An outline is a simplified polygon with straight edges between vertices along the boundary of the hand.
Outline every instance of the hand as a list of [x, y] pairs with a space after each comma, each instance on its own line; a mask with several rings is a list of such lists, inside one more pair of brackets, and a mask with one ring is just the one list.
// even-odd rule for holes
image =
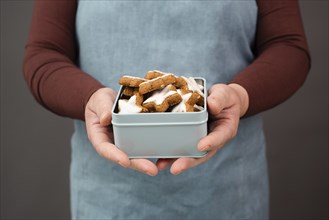
[[124, 167], [130, 168], [149, 175], [154, 176], [159, 172], [155, 164], [150, 161], [146, 159], [133, 159], [129, 160], [128, 156], [114, 145], [112, 129], [110, 125], [111, 124], [112, 116], [111, 112], [116, 96], [116, 92], [109, 88], [101, 88], [94, 93], [90, 98], [86, 106], [85, 111], [85, 118], [86, 126], [88, 137], [91, 143], [99, 155], [103, 157]]
[[227, 85], [223, 84], [214, 84], [209, 90], [209, 95], [207, 98], [207, 104], [209, 115], [209, 134], [198, 142], [198, 150], [203, 151], [208, 151], [207, 155], [201, 158], [189, 158], [167, 159], [159, 159], [156, 164], [159, 170], [162, 170], [171, 165], [170, 172], [175, 175], [201, 164], [207, 161], [215, 155], [217, 151], [223, 147], [228, 141], [235, 137], [238, 127], [240, 117], [244, 115], [248, 108], [249, 103], [248, 94], [244, 88], [237, 84], [231, 84]]

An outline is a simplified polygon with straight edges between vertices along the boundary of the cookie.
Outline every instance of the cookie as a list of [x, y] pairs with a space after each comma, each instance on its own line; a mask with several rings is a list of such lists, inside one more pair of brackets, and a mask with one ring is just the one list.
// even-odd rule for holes
[[176, 85], [179, 89], [191, 92], [196, 92], [201, 95], [200, 96], [197, 102], [197, 105], [202, 106], [204, 106], [204, 95], [203, 91], [204, 87], [196, 82], [194, 78], [192, 77], [188, 77], [181, 76], [180, 78], [179, 76], [176, 82]]
[[176, 81], [176, 77], [172, 74], [167, 74], [160, 76], [150, 80], [148, 80], [139, 84], [139, 91], [141, 94], [145, 94], [162, 88], [170, 84], [174, 84]]
[[195, 108], [194, 106], [195, 106], [201, 95], [196, 92], [189, 92], [185, 93], [185, 91], [179, 90], [178, 91], [178, 92], [181, 96], [182, 97], [182, 101], [176, 106], [172, 109], [172, 112], [193, 112]]
[[128, 97], [130, 97], [136, 94], [137, 92], [138, 94], [138, 87], [128, 87], [126, 86], [122, 88], [122, 94]]
[[157, 70], [152, 70], [154, 71], [149, 71], [144, 77], [144, 78], [149, 80], [165, 75], [165, 73]]
[[124, 86], [131, 87], [139, 87], [140, 84], [148, 80], [142, 78], [129, 76], [122, 76], [119, 80], [119, 84]]
[[183, 90], [188, 90], [188, 86], [186, 80], [181, 76], [180, 76], [176, 78], [176, 82], [175, 84], [176, 88]]
[[169, 85], [164, 88], [158, 91], [156, 91], [147, 99], [143, 102], [142, 106], [148, 109], [149, 111], [154, 112], [165, 112], [169, 107], [177, 104], [181, 102], [183, 100], [182, 99], [181, 95], [177, 92], [175, 87], [171, 85]]
[[194, 104], [194, 112], [197, 112], [202, 111], [205, 109], [203, 107], [196, 104], [195, 106]]
[[137, 94], [132, 96], [129, 100], [127, 99], [120, 99], [118, 102], [119, 113], [122, 114], [127, 114], [144, 112], [148, 112], [148, 110], [141, 105], [143, 101], [143, 96], [138, 93]]

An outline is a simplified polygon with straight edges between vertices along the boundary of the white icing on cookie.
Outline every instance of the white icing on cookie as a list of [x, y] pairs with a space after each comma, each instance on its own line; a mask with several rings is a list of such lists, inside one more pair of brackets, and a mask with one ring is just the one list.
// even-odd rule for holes
[[181, 90], [177, 90], [177, 91], [182, 97], [182, 101], [172, 109], [172, 112], [186, 112], [186, 103], [190, 98], [192, 94], [193, 93], [188, 93], [184, 95], [182, 95]]
[[125, 77], [133, 79], [144, 80], [145, 82], [145, 79], [140, 77], [131, 76], [127, 75], [122, 76]]
[[170, 73], [165, 73], [164, 75], [148, 80], [147, 80], [144, 82], [140, 84], [140, 86], [148, 83], [153, 82], [159, 79], [159, 78], [163, 78], [168, 76], [169, 75], [175, 76], [174, 75]]
[[156, 105], [158, 105], [162, 104], [165, 99], [171, 95], [178, 93], [176, 91], [170, 90], [171, 85], [166, 86], [166, 87], [159, 91], [154, 92], [151, 97], [150, 97], [144, 101], [144, 103], [153, 102], [155, 102]]
[[195, 104], [194, 107], [194, 109], [199, 110], [197, 111], [201, 111], [205, 109], [201, 106], [199, 106]]
[[193, 77], [189, 77], [189, 78], [182, 76], [182, 78], [186, 81], [188, 85], [188, 89], [194, 92], [196, 92], [203, 96], [204, 95], [202, 91], [204, 88], [203, 86], [197, 83]]
[[137, 105], [136, 104], [136, 94], [129, 99], [130, 100], [124, 99], [120, 99], [118, 103], [119, 107], [119, 113], [122, 114], [138, 113], [141, 112], [142, 109], [143, 108]]

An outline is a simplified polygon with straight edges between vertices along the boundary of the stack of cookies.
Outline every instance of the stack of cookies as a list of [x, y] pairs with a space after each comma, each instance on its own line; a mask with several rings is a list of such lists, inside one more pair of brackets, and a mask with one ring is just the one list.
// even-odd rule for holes
[[118, 107], [119, 113], [124, 114], [154, 112], [193, 112], [203, 110], [204, 104], [204, 87], [200, 84], [192, 77], [177, 76], [171, 73], [166, 73], [156, 70], [154, 70], [149, 72], [142, 78], [131, 76], [122, 76], [119, 81], [119, 84], [123, 86], [122, 93], [118, 103]]

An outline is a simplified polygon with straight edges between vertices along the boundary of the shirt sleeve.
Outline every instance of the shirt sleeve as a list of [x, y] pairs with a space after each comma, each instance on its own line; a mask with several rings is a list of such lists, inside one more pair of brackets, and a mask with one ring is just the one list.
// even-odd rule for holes
[[84, 120], [84, 110], [90, 96], [98, 89], [104, 87], [101, 83], [88, 74], [80, 70], [76, 65], [77, 55], [77, 51], [75, 35], [75, 20], [77, 5], [76, 0], [69, 0], [67, 1], [35, 1], [29, 37], [25, 49], [25, 53], [23, 65], [23, 71], [25, 79], [33, 95], [40, 104], [51, 111], [62, 116]]
[[310, 56], [303, 28], [298, 2], [297, 0], [282, 1], [276, 0], [258, 0], [258, 19], [255, 48], [256, 58], [249, 66], [236, 75], [232, 82], [239, 84], [245, 88], [249, 96], [249, 108], [244, 117], [253, 115], [271, 108], [285, 101], [301, 87], [306, 78], [310, 68]]

